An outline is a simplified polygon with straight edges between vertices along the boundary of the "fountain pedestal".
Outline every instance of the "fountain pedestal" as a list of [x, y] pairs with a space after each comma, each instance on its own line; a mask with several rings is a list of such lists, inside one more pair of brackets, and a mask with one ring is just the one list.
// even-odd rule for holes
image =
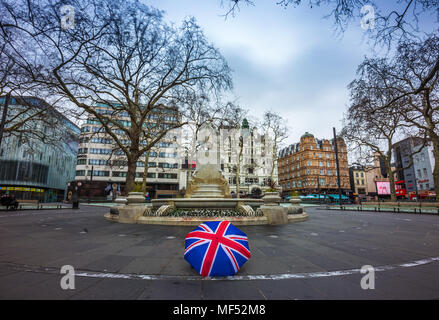
[[266, 217], [269, 224], [288, 224], [288, 209], [279, 205], [281, 199], [278, 192], [266, 192], [262, 199], [264, 203], [259, 209]]
[[216, 165], [212, 164], [205, 164], [201, 166], [200, 165], [200, 169], [196, 171], [192, 180], [189, 184], [185, 194], [185, 198], [231, 198], [230, 189], [229, 191], [228, 183], [225, 179], [222, 174], [218, 169]]
[[145, 203], [145, 199], [142, 192], [130, 192], [126, 200], [127, 205], [118, 206], [119, 222], [124, 223], [136, 223], [137, 219], [141, 216], [145, 210], [145, 206], [143, 204]]

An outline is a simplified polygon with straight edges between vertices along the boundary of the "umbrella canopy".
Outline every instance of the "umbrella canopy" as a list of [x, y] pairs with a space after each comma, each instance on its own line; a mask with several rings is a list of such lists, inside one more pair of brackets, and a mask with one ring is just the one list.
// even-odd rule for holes
[[228, 221], [214, 221], [203, 223], [186, 235], [184, 258], [203, 276], [230, 276], [236, 274], [241, 267], [251, 257], [247, 235], [233, 225]]

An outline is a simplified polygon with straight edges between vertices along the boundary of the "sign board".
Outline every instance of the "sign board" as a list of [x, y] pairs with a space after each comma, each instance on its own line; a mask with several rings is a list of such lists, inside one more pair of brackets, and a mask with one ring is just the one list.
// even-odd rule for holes
[[1, 185], [0, 190], [15, 191], [19, 191], [36, 192], [44, 192], [44, 189], [37, 188], [25, 187], [16, 187], [2, 186]]
[[389, 195], [390, 193], [390, 182], [385, 182], [386, 181], [382, 182], [376, 182], [377, 191], [378, 195]]

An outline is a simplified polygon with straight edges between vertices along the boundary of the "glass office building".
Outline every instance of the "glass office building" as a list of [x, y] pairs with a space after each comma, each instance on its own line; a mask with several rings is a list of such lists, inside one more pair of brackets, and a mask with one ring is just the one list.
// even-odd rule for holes
[[[127, 170], [127, 157], [120, 149], [112, 137], [106, 133], [99, 120], [90, 114], [85, 122], [81, 126], [81, 130], [76, 167], [75, 182], [81, 182], [81, 186], [78, 190], [79, 198], [97, 201], [111, 199], [112, 185], [116, 185], [117, 192], [124, 192]], [[181, 128], [170, 130], [152, 149], [149, 154], [147, 167], [148, 169], [146, 181], [150, 198], [169, 198], [176, 197], [181, 186], [180, 180], [183, 173], [180, 169], [181, 161]], [[157, 125], [164, 126], [170, 126], [179, 121], [178, 109], [161, 106], [155, 113], [151, 113], [151, 119], [145, 122], [144, 127]], [[131, 119], [126, 111], [116, 112], [118, 106], [117, 102], [112, 106], [101, 103], [94, 106], [97, 113], [113, 116], [123, 127], [131, 127]], [[135, 181], [141, 184], [145, 170], [146, 154], [138, 158]], [[124, 144], [129, 145], [130, 141], [123, 131], [115, 128], [114, 132]], [[143, 146], [147, 141], [140, 141]]]
[[[6, 193], [13, 193], [17, 199], [34, 199], [43, 202], [49, 202], [62, 201], [66, 196], [68, 182], [75, 178], [75, 168], [80, 128], [58, 112], [52, 111], [47, 114], [51, 121], [28, 123], [30, 128], [36, 128], [50, 138], [45, 142], [23, 133], [5, 134], [0, 147], [0, 195]], [[23, 110], [23, 99], [35, 106], [48, 106], [44, 100], [33, 97], [24, 97], [20, 98], [12, 97], [7, 112], [7, 116], [10, 120], [19, 110]], [[5, 97], [0, 97], [0, 116], [4, 107]]]

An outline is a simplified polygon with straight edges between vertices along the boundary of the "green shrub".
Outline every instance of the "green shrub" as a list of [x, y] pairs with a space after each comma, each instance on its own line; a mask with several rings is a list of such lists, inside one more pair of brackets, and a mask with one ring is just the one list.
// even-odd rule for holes
[[134, 185], [132, 190], [130, 191], [133, 192], [142, 192], [144, 191], [142, 187], [142, 183], [138, 182], [137, 181]]

